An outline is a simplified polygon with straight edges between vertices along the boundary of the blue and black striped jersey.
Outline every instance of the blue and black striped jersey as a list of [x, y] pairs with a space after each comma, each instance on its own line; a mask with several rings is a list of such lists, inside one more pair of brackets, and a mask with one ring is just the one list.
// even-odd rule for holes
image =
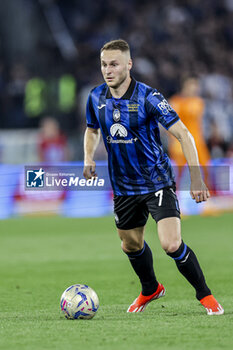
[[88, 96], [86, 116], [87, 120], [87, 126], [93, 128], [100, 128], [108, 155], [108, 165], [110, 178], [114, 193], [117, 195], [137, 195], [157, 191], [164, 187], [174, 185], [174, 176], [169, 159], [162, 147], [158, 123], [160, 123], [167, 129], [172, 125], [179, 120], [178, 116], [161, 94], [156, 90], [140, 82], [135, 81], [132, 77], [130, 85], [124, 96], [119, 99], [113, 98], [107, 84], [103, 84], [93, 89]]

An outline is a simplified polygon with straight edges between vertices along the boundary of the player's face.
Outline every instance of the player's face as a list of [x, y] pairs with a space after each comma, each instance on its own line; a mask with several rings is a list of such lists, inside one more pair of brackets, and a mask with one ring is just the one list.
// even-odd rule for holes
[[119, 50], [104, 50], [101, 54], [101, 70], [105, 81], [110, 88], [116, 89], [120, 87], [129, 76], [131, 74], [129, 73], [132, 66], [132, 61], [128, 52], [123, 52]]

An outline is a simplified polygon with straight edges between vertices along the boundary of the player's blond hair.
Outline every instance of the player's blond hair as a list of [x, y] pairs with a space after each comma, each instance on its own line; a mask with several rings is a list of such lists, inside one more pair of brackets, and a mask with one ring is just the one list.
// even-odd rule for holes
[[125, 40], [121, 39], [116, 39], [118, 40], [113, 40], [106, 43], [104, 45], [101, 49], [100, 51], [101, 53], [105, 50], [119, 50], [123, 52], [129, 52], [130, 54], [130, 49], [129, 45]]

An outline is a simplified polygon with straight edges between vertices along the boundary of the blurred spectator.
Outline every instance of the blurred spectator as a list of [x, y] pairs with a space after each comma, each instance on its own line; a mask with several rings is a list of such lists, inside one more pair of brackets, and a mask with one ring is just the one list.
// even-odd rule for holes
[[4, 125], [5, 117], [4, 112], [5, 114], [5, 99], [6, 81], [6, 77], [5, 66], [3, 60], [0, 59], [0, 127], [1, 129]]
[[67, 140], [65, 136], [61, 131], [58, 123], [56, 119], [51, 117], [46, 117], [42, 119], [40, 131], [39, 146], [40, 162], [53, 163], [65, 161], [69, 160]]
[[215, 122], [212, 122], [210, 125], [209, 133], [208, 146], [211, 151], [211, 156], [213, 159], [218, 158], [224, 158], [225, 153], [226, 153], [228, 148], [228, 144], [224, 141], [224, 138], [218, 126]]
[[205, 131], [205, 135], [212, 158], [219, 158], [225, 156], [232, 142], [233, 128], [233, 103], [232, 98], [233, 94], [232, 85], [232, 79], [221, 74], [206, 74], [201, 77], [202, 94], [204, 97], [206, 106], [204, 115]]
[[[200, 165], [206, 165], [210, 159], [210, 155], [204, 139], [203, 130], [203, 121], [204, 105], [204, 101], [199, 95], [199, 83], [197, 79], [193, 78], [187, 78], [184, 82], [180, 93], [175, 95], [170, 98], [170, 102], [172, 106], [178, 114], [183, 122], [194, 137], [199, 157]], [[180, 144], [173, 136], [169, 143], [169, 153], [172, 159], [179, 165], [183, 166], [186, 162], [185, 158], [182, 151]]]
[[19, 128], [27, 125], [27, 118], [24, 112], [24, 99], [25, 87], [27, 82], [28, 76], [28, 72], [26, 67], [23, 63], [20, 62], [13, 64], [11, 68], [10, 67], [9, 78], [6, 86], [5, 101], [5, 113], [4, 128]]
[[[200, 164], [204, 166], [205, 181], [207, 181], [207, 169], [206, 167], [210, 159], [210, 155], [204, 138], [203, 131], [203, 123], [204, 103], [203, 99], [199, 95], [200, 90], [199, 87], [199, 81], [195, 78], [187, 78], [184, 82], [180, 93], [171, 97], [170, 102], [172, 106], [178, 114], [180, 118], [185, 125], [193, 136], [195, 141], [198, 153], [199, 159]], [[178, 180], [177, 178], [178, 184], [182, 171], [183, 167], [186, 163], [186, 160], [183, 154], [179, 141], [173, 137], [169, 137], [169, 154], [172, 159], [179, 167]]]

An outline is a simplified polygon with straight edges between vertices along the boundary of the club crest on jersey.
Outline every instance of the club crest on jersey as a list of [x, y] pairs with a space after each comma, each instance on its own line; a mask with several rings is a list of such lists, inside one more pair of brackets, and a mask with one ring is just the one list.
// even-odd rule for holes
[[113, 119], [116, 123], [117, 122], [120, 120], [120, 115], [121, 117], [120, 112], [120, 110], [118, 109], [114, 109], [113, 112]]
[[113, 124], [110, 129], [110, 132], [112, 137], [116, 136], [121, 137], [127, 137], [128, 133], [127, 129], [122, 125], [118, 123], [117, 124]]

